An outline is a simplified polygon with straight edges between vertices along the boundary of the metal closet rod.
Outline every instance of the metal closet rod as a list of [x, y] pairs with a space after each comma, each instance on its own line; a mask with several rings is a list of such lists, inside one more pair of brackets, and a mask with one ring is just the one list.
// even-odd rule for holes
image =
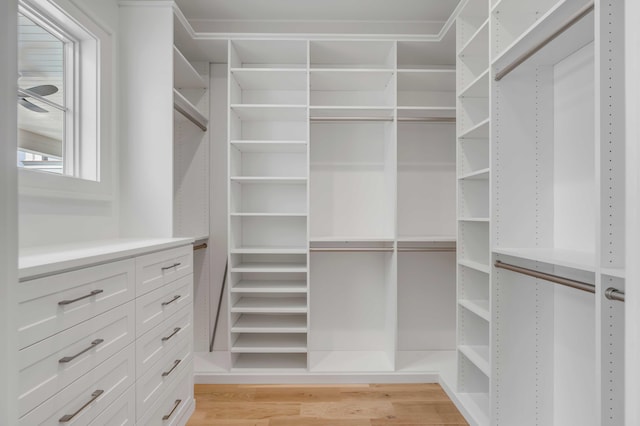
[[595, 286], [585, 282], [569, 279], [555, 275], [541, 272], [534, 270], [513, 265], [501, 262], [502, 261], [496, 261], [494, 265], [497, 268], [501, 268], [536, 278], [542, 279], [551, 282], [569, 287], [591, 293], [595, 293]]
[[605, 297], [609, 300], [624, 302], [625, 302], [625, 293], [621, 291], [611, 287], [606, 289], [605, 292]]
[[203, 131], [205, 132], [207, 131], [207, 127], [205, 126], [193, 116], [188, 112], [176, 103], [174, 103], [174, 109]]
[[[315, 252], [394, 252], [393, 247], [318, 247], [314, 248], [310, 248], [310, 251]], [[457, 250], [452, 247], [409, 247], [405, 248], [398, 248], [398, 252], [454, 252]]]
[[524, 53], [500, 71], [495, 74], [495, 81], [499, 81], [551, 42], [594, 10], [594, 1], [591, 1], [563, 24], [560, 28], [533, 47]]
[[205, 249], [209, 246], [208, 245], [207, 243], [201, 243], [203, 244], [195, 245], [193, 246], [193, 250], [195, 251], [203, 249]]
[[[345, 121], [360, 122], [391, 122], [395, 121], [394, 117], [374, 117], [356, 116], [350, 117], [344, 116], [346, 117], [311, 117], [309, 121], [316, 122], [341, 122]], [[441, 123], [456, 123], [456, 117], [398, 117], [397, 122], [418, 122]]]

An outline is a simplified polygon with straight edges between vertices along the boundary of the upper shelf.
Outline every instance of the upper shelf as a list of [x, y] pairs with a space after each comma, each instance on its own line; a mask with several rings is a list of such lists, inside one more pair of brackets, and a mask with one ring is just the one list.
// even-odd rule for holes
[[305, 69], [285, 68], [232, 68], [230, 71], [238, 85], [244, 90], [307, 90], [307, 73]]
[[394, 69], [371, 69], [367, 70], [361, 69], [312, 69], [310, 75], [310, 86], [312, 91], [380, 91], [384, 90], [391, 84], [394, 73]]
[[449, 69], [403, 69], [398, 71], [398, 91], [455, 91], [456, 79], [456, 74], [455, 70]]
[[306, 69], [307, 65], [307, 42], [303, 40], [235, 40], [231, 42], [229, 56], [231, 68], [301, 68]]
[[207, 84], [191, 64], [180, 51], [177, 47], [174, 46], [174, 87], [178, 89], [207, 89]]
[[370, 41], [312, 41], [310, 44], [310, 62], [311, 68], [334, 68], [391, 69], [395, 68], [395, 44], [392, 42]]

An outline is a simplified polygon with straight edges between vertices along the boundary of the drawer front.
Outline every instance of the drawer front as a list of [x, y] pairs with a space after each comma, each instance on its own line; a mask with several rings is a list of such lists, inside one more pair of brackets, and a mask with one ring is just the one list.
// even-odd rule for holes
[[113, 403], [95, 419], [88, 426], [131, 426], [135, 424], [135, 386], [131, 386], [128, 390]]
[[193, 275], [189, 275], [136, 299], [136, 316], [137, 324], [136, 328], [137, 336], [141, 336], [164, 321], [185, 306], [192, 306]]
[[18, 330], [19, 347], [23, 348], [127, 302], [134, 298], [135, 290], [134, 274], [135, 270], [135, 263], [133, 259], [129, 259], [42, 278], [19, 283]]
[[190, 362], [185, 369], [175, 382], [174, 386], [169, 387], [160, 399], [146, 414], [137, 425], [152, 426], [178, 426], [184, 419], [185, 413], [192, 407], [193, 401], [193, 394], [192, 363]]
[[163, 251], [142, 256], [136, 258], [136, 296], [140, 296], [165, 285], [179, 278], [192, 274], [193, 270], [193, 247], [190, 245], [174, 249]]
[[176, 380], [187, 368], [191, 363], [192, 354], [192, 339], [186, 338], [178, 342], [178, 346], [157, 363], [143, 376], [136, 383], [136, 399], [137, 401], [136, 410], [138, 418], [141, 418], [160, 397], [164, 393], [165, 389], [172, 387]]
[[66, 388], [21, 418], [19, 422], [20, 426], [53, 425], [57, 426], [66, 425], [85, 425], [90, 423], [105, 409], [121, 396], [124, 391], [134, 383], [135, 369], [135, 349], [133, 343], [126, 348], [71, 384]]
[[135, 305], [132, 301], [66, 330], [20, 351], [18, 360], [20, 365], [19, 380], [19, 415], [23, 415], [47, 399], [133, 342], [135, 337]]
[[181, 310], [145, 334], [136, 341], [136, 356], [137, 360], [136, 369], [136, 376], [139, 377], [147, 373], [150, 368], [176, 346], [185, 336], [192, 341], [193, 337], [193, 310], [191, 306], [184, 306]]

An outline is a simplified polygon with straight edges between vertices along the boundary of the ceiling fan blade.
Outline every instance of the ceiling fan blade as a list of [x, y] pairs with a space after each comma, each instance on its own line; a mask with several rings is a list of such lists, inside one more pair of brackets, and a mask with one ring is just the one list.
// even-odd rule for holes
[[23, 98], [18, 98], [18, 103], [24, 107], [32, 111], [40, 113], [47, 113], [48, 111], [30, 102]]
[[58, 88], [54, 85], [38, 85], [40, 86], [36, 86], [26, 89], [27, 91], [32, 92], [40, 96], [47, 96], [55, 93], [58, 92]]

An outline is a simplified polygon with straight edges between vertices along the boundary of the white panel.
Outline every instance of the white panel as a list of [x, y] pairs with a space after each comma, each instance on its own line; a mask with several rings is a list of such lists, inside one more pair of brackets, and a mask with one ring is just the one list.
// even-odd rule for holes
[[398, 351], [450, 350], [454, 349], [456, 344], [456, 318], [455, 257], [455, 253], [398, 253]]
[[554, 66], [554, 207], [555, 213], [553, 234], [555, 247], [585, 251], [594, 251], [596, 234], [595, 217], [596, 209], [594, 127], [585, 123], [594, 123], [594, 55], [593, 44], [589, 44]]

